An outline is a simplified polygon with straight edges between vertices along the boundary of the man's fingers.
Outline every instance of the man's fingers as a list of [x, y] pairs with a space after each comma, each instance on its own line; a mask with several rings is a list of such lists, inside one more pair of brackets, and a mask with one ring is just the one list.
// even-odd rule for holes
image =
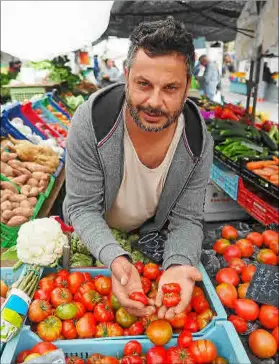
[[168, 321], [169, 320], [173, 319], [175, 315], [176, 307], [172, 307], [168, 309], [165, 315], [165, 317]]
[[149, 299], [148, 297], [148, 305], [153, 306], [155, 305], [155, 300], [153, 299]]
[[158, 312], [158, 318], [160, 319], [164, 319], [167, 311], [167, 308], [164, 306], [160, 307], [160, 308]]
[[202, 279], [202, 275], [197, 268], [193, 267], [191, 267], [187, 273], [188, 273], [188, 278], [190, 278], [194, 281], [201, 281]]
[[179, 303], [175, 308], [174, 306], [175, 311], [174, 309], [176, 315], [179, 314], [185, 310], [191, 299], [192, 291], [193, 287], [193, 283], [190, 283], [189, 286], [188, 286], [182, 290], [181, 295], [181, 299]]
[[155, 300], [155, 304], [157, 307], [161, 307], [162, 305], [163, 293], [161, 289], [159, 289]]
[[130, 263], [127, 261], [123, 261], [122, 264], [115, 264], [113, 268], [113, 274], [115, 277], [120, 283], [123, 286], [127, 285], [130, 279], [132, 271], [132, 267]]
[[145, 306], [143, 309], [139, 310], [138, 309], [126, 308], [126, 310], [129, 314], [134, 315], [138, 317], [148, 316], [153, 314], [155, 312], [155, 308], [152, 306]]

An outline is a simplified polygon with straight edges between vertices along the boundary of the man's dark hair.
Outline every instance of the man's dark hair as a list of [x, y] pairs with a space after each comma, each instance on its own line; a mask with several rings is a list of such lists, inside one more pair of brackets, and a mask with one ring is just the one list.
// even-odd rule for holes
[[141, 48], [144, 50], [147, 55], [152, 56], [166, 55], [172, 53], [178, 53], [184, 56], [187, 69], [187, 75], [188, 79], [192, 75], [195, 58], [193, 40], [192, 35], [186, 31], [184, 24], [171, 17], [166, 18], [168, 19], [151, 22], [142, 23], [134, 29], [130, 37], [131, 44], [130, 45], [127, 58], [127, 67], [130, 69], [137, 51]]
[[203, 60], [201, 59], [208, 57], [206, 56], [208, 55], [204, 54], [199, 57], [199, 61]]

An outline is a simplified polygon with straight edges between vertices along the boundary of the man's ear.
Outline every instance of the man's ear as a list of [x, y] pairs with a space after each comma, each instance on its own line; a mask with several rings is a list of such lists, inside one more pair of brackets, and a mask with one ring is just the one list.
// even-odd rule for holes
[[125, 67], [124, 70], [124, 76], [126, 80], [127, 82], [128, 80], [129, 72], [127, 67]]
[[192, 76], [191, 76], [187, 78], [187, 83], [185, 95], [185, 101], [187, 100], [189, 92], [191, 85], [192, 80]]

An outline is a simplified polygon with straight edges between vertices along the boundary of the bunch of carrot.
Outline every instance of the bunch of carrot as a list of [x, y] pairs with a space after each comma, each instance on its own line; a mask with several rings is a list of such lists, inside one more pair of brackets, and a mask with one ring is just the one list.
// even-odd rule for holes
[[274, 155], [272, 160], [267, 160], [248, 162], [246, 165], [248, 169], [249, 170], [258, 175], [266, 179], [272, 183], [278, 186], [279, 186], [279, 159], [276, 157]]

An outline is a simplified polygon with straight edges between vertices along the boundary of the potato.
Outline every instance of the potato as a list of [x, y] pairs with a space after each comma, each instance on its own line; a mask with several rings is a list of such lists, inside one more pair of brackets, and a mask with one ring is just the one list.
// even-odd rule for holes
[[10, 210], [12, 210], [12, 205], [10, 201], [4, 201], [6, 202], [2, 202], [1, 205], [1, 211]]
[[28, 197], [34, 197], [38, 196], [39, 192], [38, 188], [36, 187], [32, 187], [28, 195]]
[[1, 223], [6, 224], [8, 220], [3, 217], [1, 213], [0, 221]]
[[37, 198], [35, 197], [28, 197], [27, 199], [31, 206], [34, 207], [37, 203]]
[[20, 168], [24, 167], [23, 163], [21, 161], [17, 160], [10, 160], [9, 162], [8, 160], [8, 165], [12, 167], [18, 169], [16, 168]]
[[26, 200], [24, 200], [20, 202], [20, 206], [18, 207], [29, 208], [33, 207], [29, 201], [28, 201], [26, 196]]
[[6, 202], [4, 201], [9, 200], [9, 196], [13, 194], [10, 190], [1, 190], [0, 198], [1, 202]]
[[28, 218], [24, 216], [14, 216], [7, 222], [7, 226], [18, 226], [28, 221]]
[[38, 181], [41, 181], [39, 180], [43, 179], [43, 176], [46, 174], [42, 172], [33, 172], [32, 175], [32, 177]]
[[14, 168], [13, 171], [14, 175], [17, 176], [25, 175], [29, 178], [33, 177], [32, 176], [32, 174], [28, 169], [19, 167], [18, 168]]
[[29, 177], [26, 175], [23, 175], [16, 177], [12, 179], [12, 183], [13, 182], [16, 184], [21, 186], [24, 185]]
[[3, 211], [1, 216], [7, 221], [11, 218], [14, 214], [12, 210], [5, 210], [7, 211]]
[[12, 177], [14, 176], [13, 169], [12, 167], [11, 167], [7, 164], [1, 161], [1, 172], [4, 176], [8, 177]]
[[5, 190], [6, 189], [7, 189], [15, 193], [16, 194], [18, 194], [18, 190], [17, 189], [11, 182], [1, 181], [0, 183], [1, 189]]
[[14, 209], [19, 207], [20, 206], [20, 202], [11, 202], [12, 208], [13, 211]]
[[11, 195], [9, 198], [10, 201], [13, 202], [20, 202], [26, 199], [26, 196], [22, 195], [23, 194], [18, 195], [14, 194], [15, 195]]
[[37, 187], [39, 183], [38, 180], [37, 180], [34, 178], [30, 178], [29, 180], [28, 178], [27, 184], [31, 186], [32, 187]]
[[33, 214], [33, 208], [27, 208], [19, 207], [13, 210], [14, 215], [23, 216], [27, 217], [28, 218], [32, 216]]
[[5, 151], [1, 153], [1, 161], [6, 162], [8, 162], [10, 160], [14, 160], [17, 156], [17, 154], [16, 153], [12, 153], [6, 152]]
[[33, 162], [24, 162], [24, 167], [28, 169], [32, 172], [45, 172], [49, 169], [46, 167]]
[[22, 187], [21, 190], [21, 194], [28, 196], [30, 192], [32, 187], [28, 185], [26, 185]]

